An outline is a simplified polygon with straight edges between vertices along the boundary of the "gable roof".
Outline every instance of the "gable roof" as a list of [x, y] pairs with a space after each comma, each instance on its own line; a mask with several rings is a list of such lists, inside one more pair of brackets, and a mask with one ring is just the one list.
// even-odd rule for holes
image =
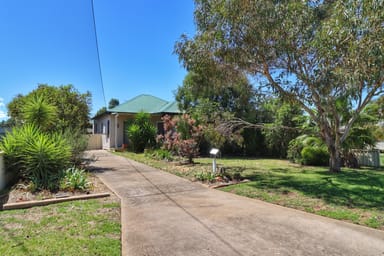
[[111, 109], [108, 109], [108, 112], [127, 113], [133, 113], [146, 112], [151, 114], [160, 113], [181, 113], [177, 106], [177, 102], [168, 102], [164, 100], [154, 96], [145, 94], [142, 94], [131, 99]]

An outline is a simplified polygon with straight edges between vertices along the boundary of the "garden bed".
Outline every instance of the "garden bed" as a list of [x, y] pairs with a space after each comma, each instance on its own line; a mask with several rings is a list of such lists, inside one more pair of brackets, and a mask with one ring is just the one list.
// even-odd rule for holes
[[25, 184], [21, 183], [16, 184], [12, 187], [7, 195], [7, 200], [3, 203], [7, 204], [22, 203], [34, 201], [42, 201], [46, 200], [81, 196], [86, 195], [100, 194], [109, 193], [109, 191], [105, 185], [93, 174], [88, 174], [88, 180], [90, 184], [89, 188], [84, 191], [77, 190], [73, 191], [57, 191], [53, 192], [46, 190], [31, 192]]

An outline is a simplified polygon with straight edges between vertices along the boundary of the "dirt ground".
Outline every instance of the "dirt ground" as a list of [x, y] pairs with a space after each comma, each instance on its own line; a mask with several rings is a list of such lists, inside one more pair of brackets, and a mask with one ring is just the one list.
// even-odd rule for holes
[[109, 193], [113, 194], [94, 174], [90, 173], [88, 175], [88, 180], [91, 184], [90, 188], [86, 191], [63, 191], [51, 192], [46, 190], [35, 192], [31, 192], [28, 190], [26, 185], [22, 183], [18, 183], [14, 185], [11, 189], [9, 194], [7, 203], [25, 202], [28, 201], [43, 200], [53, 198], [65, 197], [77, 195], [92, 194], [109, 192]]

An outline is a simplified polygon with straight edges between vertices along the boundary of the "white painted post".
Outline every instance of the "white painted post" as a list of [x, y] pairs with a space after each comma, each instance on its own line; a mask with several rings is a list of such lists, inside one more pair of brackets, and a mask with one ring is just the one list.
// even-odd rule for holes
[[216, 158], [219, 153], [219, 149], [214, 148], [213, 147], [210, 151], [211, 156], [213, 156], [212, 171], [215, 175], [216, 171]]
[[213, 162], [212, 166], [213, 170], [214, 175], [216, 172], [216, 156], [214, 156], [213, 161]]
[[0, 191], [5, 188], [6, 184], [6, 180], [4, 163], [3, 158], [4, 152], [0, 152]]

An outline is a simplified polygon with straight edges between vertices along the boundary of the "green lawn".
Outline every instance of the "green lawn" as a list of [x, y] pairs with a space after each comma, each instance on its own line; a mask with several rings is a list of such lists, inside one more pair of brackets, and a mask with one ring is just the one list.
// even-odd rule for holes
[[117, 200], [112, 201], [109, 199], [93, 199], [95, 200], [76, 201], [22, 210], [4, 211], [0, 212], [0, 255], [82, 255], [120, 255], [121, 251], [120, 236], [120, 206]]
[[[384, 171], [365, 169], [358, 170], [343, 168], [342, 173], [336, 174], [329, 173], [327, 168], [300, 166], [284, 160], [268, 159], [254, 159], [232, 158], [230, 159], [218, 159], [217, 163], [230, 173], [239, 172], [241, 176], [250, 180], [250, 182], [230, 186], [220, 189], [222, 190], [253, 198], [257, 198], [269, 202], [337, 219], [343, 220], [384, 230]], [[211, 167], [212, 159], [206, 158], [197, 158], [195, 166], [179, 166], [146, 158], [143, 154], [123, 153], [123, 155], [190, 179], [194, 177], [194, 173], [204, 170], [209, 171]]]

